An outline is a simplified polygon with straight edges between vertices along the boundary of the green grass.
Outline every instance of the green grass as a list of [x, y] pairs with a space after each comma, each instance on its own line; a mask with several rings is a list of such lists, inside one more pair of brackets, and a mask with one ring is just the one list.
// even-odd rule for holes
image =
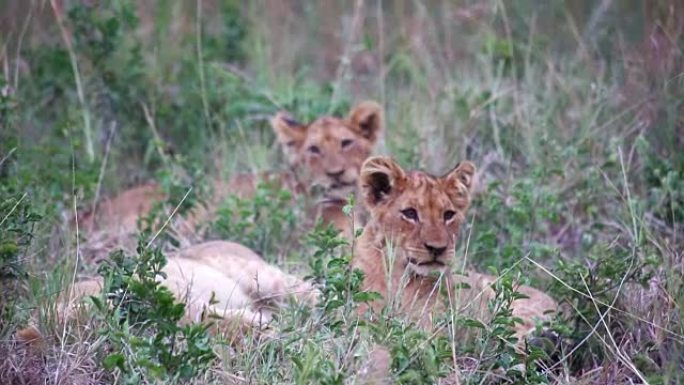
[[[375, 343], [383, 343], [392, 354], [393, 373], [398, 383], [428, 383], [460, 366], [464, 383], [634, 384], [680, 384], [684, 346], [682, 254], [684, 241], [684, 11], [677, 1], [636, 2], [426, 1], [342, 2], [251, 1], [139, 2], [121, 0], [109, 2], [64, 1], [62, 9], [40, 1], [8, 1], [0, 11], [0, 45], [0, 360], [0, 383], [88, 382], [107, 383], [170, 381], [197, 383], [353, 383]], [[227, 201], [209, 233], [251, 245], [298, 275], [315, 277], [326, 290], [322, 308], [291, 308], [278, 319], [276, 340], [247, 336], [238, 349], [213, 336], [207, 343], [216, 358], [207, 370], [173, 371], [177, 356], [163, 370], [143, 362], [156, 359], [165, 345], [153, 342], [159, 330], [180, 332], [161, 322], [146, 330], [127, 330], [137, 342], [136, 360], [105, 359], [128, 346], [121, 326], [104, 317], [86, 317], [86, 321], [61, 324], [55, 319], [55, 296], [74, 279], [98, 271], [78, 254], [82, 236], [67, 224], [77, 210], [88, 208], [95, 201], [151, 179], [161, 183], [171, 198], [156, 214], [164, 220], [192, 186], [183, 210], [212, 196], [206, 181], [239, 173], [282, 169], [283, 159], [267, 121], [272, 114], [284, 108], [303, 121], [328, 113], [343, 114], [353, 102], [373, 98], [386, 107], [386, 134], [378, 153], [392, 154], [403, 166], [441, 173], [468, 157], [483, 169], [481, 186], [460, 239], [458, 266], [506, 273], [495, 305], [504, 306], [516, 281], [549, 291], [563, 306], [563, 315], [551, 326], [564, 341], [555, 360], [532, 363], [497, 344], [508, 333], [491, 325], [483, 330], [465, 321], [457, 325], [477, 337], [462, 344], [447, 335], [430, 338], [396, 317], [375, 325], [359, 323], [354, 314], [357, 278], [345, 268], [350, 251], [323, 231], [302, 239], [311, 228], [290, 229], [290, 221], [305, 222], [302, 211], [266, 197], [271, 191], [265, 187], [255, 199]], [[31, 353], [13, 339], [14, 332], [33, 318], [47, 338], [43, 351]], [[165, 251], [179, 246], [173, 234], [162, 233], [154, 243]], [[225, 215], [239, 211], [240, 221], [232, 222]], [[515, 372], [520, 363], [531, 370]]]

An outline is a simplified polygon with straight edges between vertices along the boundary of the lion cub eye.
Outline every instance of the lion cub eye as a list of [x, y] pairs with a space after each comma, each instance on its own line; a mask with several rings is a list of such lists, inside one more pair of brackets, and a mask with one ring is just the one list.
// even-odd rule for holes
[[444, 220], [447, 221], [451, 220], [454, 217], [455, 213], [455, 212], [451, 210], [448, 210], [444, 212]]
[[341, 148], [344, 148], [342, 149], [349, 147], [353, 142], [353, 140], [349, 139], [345, 139], [341, 141]]
[[316, 154], [320, 154], [321, 152], [319, 147], [314, 145], [310, 145], [307, 150], [311, 153]]
[[406, 208], [408, 209], [401, 210], [400, 213], [406, 218], [412, 221], [418, 221], [418, 215], [417, 211], [413, 208]]

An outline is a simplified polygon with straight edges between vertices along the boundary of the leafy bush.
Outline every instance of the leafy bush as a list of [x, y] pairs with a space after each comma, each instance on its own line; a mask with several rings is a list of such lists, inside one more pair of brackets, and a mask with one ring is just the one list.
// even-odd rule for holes
[[241, 62], [245, 60], [246, 52], [245, 40], [247, 36], [247, 28], [246, 19], [242, 13], [241, 4], [239, 1], [231, 0], [223, 1], [218, 5], [221, 18], [221, 22], [207, 25], [203, 24], [203, 38], [205, 59], [210, 60], [218, 60], [230, 62]]
[[476, 203], [481, 211], [480, 216], [481, 220], [475, 223], [476, 229], [474, 240], [469, 255], [478, 266], [484, 267], [493, 266], [500, 269], [510, 267], [524, 255], [529, 252], [532, 258], [545, 260], [555, 253], [556, 245], [548, 243], [544, 236], [545, 226], [550, 222], [559, 222], [562, 206], [551, 190], [540, 186], [538, 179], [534, 178], [522, 178], [514, 182], [507, 191], [502, 193], [497, 190], [501, 185], [497, 181], [488, 186], [489, 191], [481, 201]]
[[33, 209], [30, 199], [26, 193], [22, 194], [13, 190], [15, 186], [3, 183], [0, 186], [0, 289], [2, 296], [0, 303], [0, 330], [5, 330], [5, 322], [12, 319], [15, 308], [15, 301], [25, 288], [27, 276], [26, 264], [27, 252], [34, 236], [34, 225], [42, 218]]
[[441, 378], [446, 377], [450, 371], [449, 366], [451, 362], [452, 352], [448, 337], [444, 334], [429, 334], [414, 323], [394, 317], [383, 317], [373, 324], [368, 325], [373, 340], [382, 347], [387, 349], [391, 357], [391, 374], [399, 384], [434, 384]]
[[[17, 101], [15, 100], [14, 91], [2, 74], [0, 74], [0, 125], [8, 131], [12, 128], [16, 118], [15, 114], [16, 114]], [[7, 134], [3, 132], [3, 134], [0, 138], [4, 143], [8, 138], [3, 137]]]
[[267, 258], [277, 253], [293, 234], [296, 220], [293, 204], [294, 199], [290, 191], [282, 189], [272, 182], [258, 182], [255, 193], [252, 197], [241, 198], [233, 194], [226, 199], [217, 211], [217, 218], [212, 227], [214, 234], [221, 238], [229, 239], [248, 246]]
[[[551, 290], [558, 301], [569, 303], [573, 311], [556, 325], [556, 329], [566, 341], [582, 341], [591, 336], [569, 359], [570, 364], [578, 368], [590, 360], [603, 356], [603, 344], [601, 339], [606, 331], [603, 327], [593, 330], [602, 324], [603, 318], [614, 306], [621, 307], [617, 300], [620, 292], [633, 285], [645, 287], [654, 276], [655, 268], [661, 263], [649, 246], [643, 245], [643, 251], [638, 251], [619, 245], [610, 245], [598, 244], [589, 251], [586, 260], [559, 260], [554, 270], [558, 276], [558, 280], [553, 283]], [[617, 313], [607, 321], [608, 327], [619, 330], [634, 322], [631, 318]]]
[[111, 254], [109, 260], [98, 269], [105, 280], [103, 292], [112, 307], [108, 306], [99, 297], [91, 297], [103, 324], [100, 333], [107, 337], [106, 355], [102, 363], [107, 370], [118, 372], [124, 377], [124, 382], [129, 384], [163, 382], [176, 382], [190, 379], [201, 374], [209, 367], [216, 357], [209, 343], [208, 325], [193, 324], [181, 325], [181, 321], [184, 316], [185, 308], [158, 279], [166, 277], [162, 270], [166, 263], [166, 258], [159, 249], [149, 250], [141, 244], [138, 248], [136, 256], [127, 256], [121, 250]]
[[681, 225], [684, 221], [684, 156], [681, 154], [673, 154], [669, 157], [658, 156], [654, 151], [646, 140], [641, 137], [637, 144], [641, 155], [645, 158], [644, 167], [644, 177], [647, 188], [646, 197], [649, 207], [654, 213], [655, 217], [671, 226], [678, 224]]
[[[502, 276], [495, 271], [491, 272], [499, 278], [492, 286], [494, 297], [488, 301], [487, 310], [491, 317], [490, 321], [486, 324], [467, 318], [458, 319], [457, 324], [466, 330], [470, 328], [474, 330], [480, 329], [482, 335], [475, 344], [466, 349], [469, 354], [476, 355], [478, 359], [478, 366], [486, 369], [481, 373], [476, 373], [468, 379], [468, 383], [475, 384], [486, 380], [492, 372], [500, 373], [505, 376], [507, 381], [518, 384], [544, 384], [549, 383], [548, 374], [544, 374], [541, 370], [544, 366], [539, 363], [548, 358], [552, 353], [553, 344], [543, 344], [541, 340], [539, 344], [524, 344], [522, 350], [516, 347], [520, 342], [515, 335], [515, 326], [523, 321], [513, 315], [512, 306], [516, 299], [528, 298], [517, 291], [521, 275], [518, 269], [513, 269]], [[528, 341], [544, 338], [539, 336], [529, 335]]]
[[[352, 101], [376, 97], [387, 109], [386, 149], [378, 149], [414, 166], [439, 171], [465, 157], [478, 161], [494, 153], [496, 160], [483, 179], [495, 181], [473, 203], [466, 262], [481, 270], [513, 267], [521, 274], [498, 283], [490, 306], [495, 318], [484, 326], [472, 319], [444, 319], [443, 323], [482, 338], [473, 341], [427, 335], [413, 325], [388, 316], [368, 325], [355, 312], [372, 294], [358, 292], [362, 276], [349, 268], [350, 254], [332, 233], [309, 236], [310, 243], [300, 242], [293, 219], [307, 215], [275, 187], [262, 185], [255, 198], [225, 201], [213, 235], [238, 240], [270, 257], [286, 255], [296, 275], [312, 275], [324, 293], [317, 308], [294, 307], [277, 316], [275, 339], [242, 345], [240, 354], [222, 354], [223, 368], [232, 379], [263, 383], [349, 383], [368, 343], [386, 346], [392, 354], [392, 375], [403, 384], [438, 380], [448, 371], [454, 349], [465, 375], [461, 383], [552, 383], [556, 381], [669, 384], [680, 382], [683, 351], [681, 233], [684, 216], [682, 141], [682, 10], [674, 0], [656, 0], [647, 7], [631, 7], [626, 2], [558, 1], [541, 6], [532, 0], [486, 3], [434, 1], [332, 6], [284, 0], [276, 5], [232, 0], [195, 2], [75, 1], [54, 2], [71, 45], [66, 44], [51, 7], [18, 0], [9, 0], [0, 30], [6, 53], [0, 56], [0, 254], [2, 336], [8, 336], [35, 310], [40, 331], [50, 330], [53, 320], [42, 300], [61, 288], [40, 284], [65, 268], [92, 272], [93, 266], [69, 266], [73, 242], [66, 205], [155, 178], [169, 198], [140, 223], [148, 242], [185, 196], [176, 216], [208, 201], [203, 171], [216, 164], [215, 154], [225, 155], [219, 171], [282, 167], [267, 119], [278, 109], [287, 110], [304, 123], [326, 114], [345, 115]], [[196, 374], [208, 365], [204, 330], [187, 331], [176, 321], [181, 308], [154, 279], [163, 264], [159, 256], [115, 256], [107, 274], [111, 281], [110, 299], [122, 307], [107, 310], [101, 298], [98, 313], [110, 351], [101, 350], [116, 382], [174, 382], [193, 375], [183, 362], [196, 360]], [[529, 283], [552, 294], [568, 310], [549, 327], [562, 337], [568, 358], [547, 373], [540, 369], [533, 346], [525, 357], [512, 349], [510, 305], [517, 283]], [[77, 355], [94, 341], [70, 338], [70, 325], [46, 339], [63, 343], [45, 350], [46, 373], [89, 373], [98, 367], [64, 367], [86, 361]], [[177, 247], [180, 240], [172, 230], [159, 234], [152, 246]], [[0, 361], [0, 376], [21, 367], [16, 358]], [[10, 337], [0, 344], [1, 352], [18, 352]], [[26, 271], [37, 278], [24, 290]], [[211, 349], [222, 350], [221, 342], [211, 339]], [[149, 266], [139, 272], [138, 257]], [[524, 262], [526, 257], [549, 269]], [[619, 349], [604, 343], [614, 339]]]

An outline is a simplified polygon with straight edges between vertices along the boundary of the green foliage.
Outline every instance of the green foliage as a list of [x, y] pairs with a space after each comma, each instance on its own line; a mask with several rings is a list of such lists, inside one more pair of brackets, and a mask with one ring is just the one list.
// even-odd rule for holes
[[116, 1], [94, 5], [76, 4], [69, 8], [67, 18], [73, 29], [74, 42], [73, 49], [79, 61], [84, 90], [88, 96], [88, 104], [82, 107], [91, 111], [93, 129], [99, 122], [100, 132], [87, 132], [88, 127], [84, 127], [84, 139], [88, 148], [95, 149], [97, 139], [101, 139], [99, 148], [103, 148], [111, 132], [112, 127], [116, 127], [124, 139], [137, 146], [139, 154], [143, 151], [142, 145], [149, 140], [149, 132], [140, 130], [146, 123], [140, 104], [148, 94], [140, 42], [127, 39], [128, 35], [137, 28], [139, 21], [136, 14], [135, 3], [130, 1]]
[[[629, 2], [553, 1], [543, 6], [530, 0], [476, 4], [444, 1], [367, 3], [359, 9], [286, 1], [274, 8], [259, 1], [179, 2], [160, 0], [153, 6], [132, 0], [63, 2], [66, 33], [72, 46], [65, 44], [50, 6], [27, 6], [27, 1], [10, 1], [11, 21], [0, 26], [5, 51], [0, 63], [0, 333], [8, 335], [43, 303], [24, 288], [27, 272], [42, 281], [46, 272], [67, 265], [55, 256], [72, 255], [72, 233], [66, 221], [73, 203], [91, 202], [97, 188], [104, 194], [154, 178], [168, 197], [140, 222], [144, 244], [165, 248], [179, 246], [173, 232], [156, 233], [176, 207], [178, 216], [210, 201], [205, 165], [215, 166], [217, 148], [232, 162], [219, 165], [223, 177], [236, 169], [262, 167], [264, 160], [278, 157], [267, 118], [282, 108], [304, 123], [323, 115], [345, 116], [353, 101], [375, 97], [388, 108], [384, 150], [404, 164], [436, 171], [466, 157], [477, 162], [494, 152], [497, 160], [484, 174], [484, 180], [496, 180], [474, 201], [464, 233], [470, 235], [466, 257], [479, 270], [515, 267], [518, 277], [507, 276], [495, 285], [491, 322], [455, 318], [456, 336], [427, 334], [391, 313], [370, 325], [357, 315], [358, 308], [378, 295], [360, 292], [362, 273], [352, 270], [344, 243], [328, 228], [298, 240], [305, 213], [288, 193], [275, 186], [261, 185], [253, 198], [231, 198], [222, 205], [210, 236], [237, 240], [267, 256], [286, 255], [295, 275], [310, 275], [322, 290], [321, 302], [313, 309], [295, 306], [275, 316], [275, 339], [254, 342], [222, 355], [222, 369], [248, 383], [347, 383], [367, 344], [386, 345], [392, 356], [392, 374], [399, 383], [431, 383], [445, 375], [455, 355], [478, 366], [465, 368], [461, 383], [549, 383], [555, 377], [587, 384], [599, 378], [618, 383], [637, 383], [628, 358], [652, 384], [680, 383], [683, 287], [680, 255], [684, 217], [684, 161], [682, 157], [682, 15], [672, 0], [658, 0], [650, 7], [630, 7]], [[102, 270], [108, 278], [107, 298], [93, 298], [105, 342], [96, 360], [119, 382], [162, 383], [187, 381], [211, 365], [214, 350], [225, 348], [202, 327], [180, 325], [183, 308], [158, 281], [164, 261], [159, 252], [140, 249], [137, 257], [116, 253]], [[548, 359], [532, 345], [524, 356], [512, 349], [515, 319], [509, 310], [521, 275], [524, 283], [548, 291], [569, 309], [548, 327], [560, 335], [565, 352], [578, 349], [551, 373], [543, 373], [537, 359]], [[59, 349], [47, 349], [44, 362], [85, 362], [81, 359], [63, 360], [73, 339], [66, 337]], [[42, 332], [51, 328], [51, 314], [37, 316]], [[601, 340], [610, 337], [618, 342], [623, 358]], [[553, 276], [525, 261], [525, 256], [549, 268]], [[478, 340], [459, 340], [459, 332], [476, 333]], [[16, 367], [9, 356], [7, 365], [0, 365], [0, 384], [5, 370]], [[74, 368], [73, 373], [99, 372], [98, 368]], [[94, 268], [78, 265], [77, 275]]]
[[[313, 274], [305, 279], [311, 279], [320, 289], [322, 293], [313, 315], [298, 309], [294, 314], [283, 313], [280, 323], [285, 331], [292, 333], [283, 343], [269, 344], [267, 348], [282, 354], [283, 364], [292, 369], [291, 373], [284, 380], [299, 384], [319, 383], [324, 384], [343, 384], [345, 379], [351, 375], [350, 368], [341, 366], [336, 356], [343, 353], [330, 344], [331, 338], [343, 344], [352, 343], [343, 339], [359, 325], [355, 310], [359, 303], [369, 300], [373, 295], [360, 292], [362, 276], [360, 271], [350, 269], [349, 256], [345, 255], [343, 247], [347, 242], [339, 237], [338, 232], [330, 226], [324, 226], [319, 223], [314, 230], [306, 235], [304, 242], [312, 251], [312, 257], [308, 259]], [[310, 318], [312, 323], [307, 325], [301, 322]]]
[[88, 4], [76, 4], [68, 10], [68, 19], [73, 27], [74, 43], [76, 51], [89, 58], [94, 66], [105, 66], [113, 64], [107, 62], [122, 44], [126, 33], [135, 30], [139, 23], [133, 1], [122, 0], [105, 4], [92, 5]]
[[[605, 333], [593, 330], [623, 287], [645, 287], [654, 276], [655, 268], [662, 262], [651, 246], [644, 243], [645, 229], [641, 220], [645, 202], [627, 201], [624, 211], [614, 206], [611, 192], [599, 189], [607, 176], [620, 180], [622, 176], [616, 168], [615, 157], [607, 156], [601, 165], [585, 162], [589, 157], [583, 143], [562, 147], [555, 141], [543, 141], [544, 147], [539, 153], [540, 159], [533, 168], [507, 186], [500, 182], [492, 183], [481, 200], [475, 202], [479, 219], [475, 224], [469, 256], [478, 266], [510, 267], [526, 257], [552, 268], [555, 278], [546, 277], [553, 298], [570, 306], [572, 312], [561, 314], [552, 326], [564, 344], [571, 344], [593, 334], [567, 359], [573, 369], [585, 368], [590, 360], [606, 359], [604, 345], [599, 337]], [[502, 346], [492, 346], [491, 367], [504, 369], [514, 375], [521, 364], [527, 368], [523, 373], [537, 373], [527, 360]], [[613, 219], [624, 224], [627, 241], [616, 242], [614, 236], [599, 218], [604, 214], [601, 210], [625, 213]], [[609, 326], [621, 329], [633, 324], [632, 318], [613, 313]], [[535, 287], [548, 286], [529, 273], [526, 282], [533, 282]], [[652, 197], [665, 200], [666, 194], [651, 188]], [[568, 165], [571, 161], [582, 172], [574, 175], [570, 171]], [[566, 240], [560, 236], [564, 232], [569, 233], [576, 232], [572, 239]], [[494, 318], [494, 323], [511, 318], [504, 314]], [[498, 335], [495, 340], [506, 341], [508, 336]], [[499, 352], [505, 352], [505, 359], [500, 358]], [[505, 289], [503, 293], [509, 292], [509, 286], [496, 290]], [[577, 220], [578, 212], [583, 223]]]
[[[22, 86], [15, 90], [7, 89], [12, 103], [2, 105], [15, 106], [12, 124], [1, 130], [0, 137], [4, 143], [6, 134], [17, 149], [16, 175], [24, 185], [42, 184], [53, 199], [59, 199], [74, 188], [81, 191], [85, 199], [90, 199], [95, 190], [103, 160], [101, 156], [108, 142], [116, 143], [112, 136], [134, 137], [133, 146], [143, 142], [130, 133], [143, 122], [143, 113], [138, 103], [145, 88], [141, 77], [142, 59], [137, 44], [126, 44], [127, 36], [138, 26], [132, 2], [120, 1], [92, 5], [78, 3], [68, 8], [66, 21], [73, 30], [73, 52], [79, 65], [79, 74], [85, 99], [82, 103], [75, 88], [74, 68], [66, 48], [54, 45], [26, 48], [22, 53], [30, 70], [30, 80], [21, 81]], [[90, 128], [85, 125], [84, 116], [89, 116]]]
[[503, 194], [497, 193], [497, 188], [501, 185], [495, 181], [489, 187], [489, 192], [478, 204], [482, 212], [482, 222], [476, 223], [477, 228], [482, 230], [476, 232], [471, 253], [476, 263], [481, 266], [494, 266], [498, 268], [504, 268], [510, 266], [528, 253], [535, 259], [541, 258], [545, 259], [554, 254], [555, 247], [546, 240], [542, 233], [548, 223], [558, 223], [559, 215], [562, 211], [562, 205], [552, 190], [540, 184], [536, 177], [515, 180], [511, 187]]
[[602, 187], [607, 175], [620, 177], [615, 162], [610, 157], [600, 164], [590, 162], [590, 143], [562, 145], [559, 141], [547, 138], [540, 138], [539, 161], [534, 161], [524, 173], [497, 180], [488, 185], [486, 191], [474, 200], [473, 207], [477, 212], [469, 254], [476, 265], [482, 268], [493, 266], [500, 270], [509, 267], [526, 256], [538, 262], [555, 261], [560, 250], [572, 256], [580, 256], [596, 243], [602, 230], [595, 222], [601, 214], [601, 207], [611, 205], [616, 195]]
[[306, 236], [305, 243], [314, 249], [313, 255], [309, 260], [311, 273], [308, 278], [321, 285], [322, 297], [320, 304], [326, 316], [326, 323], [333, 331], [344, 332], [340, 327], [342, 325], [340, 316], [352, 314], [358, 304], [371, 301], [378, 297], [377, 293], [362, 292], [361, 287], [363, 280], [363, 273], [357, 269], [352, 269], [350, 264], [351, 256], [345, 252], [348, 242], [339, 236], [338, 231], [331, 226], [324, 226], [319, 222], [316, 228]]
[[681, 224], [684, 223], [684, 156], [681, 154], [673, 154], [669, 157], [663, 157], [655, 154], [648, 142], [641, 137], [637, 143], [641, 156], [645, 157], [644, 172], [644, 177], [647, 189], [646, 196], [648, 207], [653, 211], [655, 216], [669, 225]]
[[[205, 59], [212, 60], [218, 60], [230, 62], [240, 62], [244, 61], [246, 48], [244, 43], [247, 36], [247, 26], [241, 8], [241, 2], [233, 0], [222, 1], [218, 6], [219, 8], [221, 22], [216, 26], [203, 24], [204, 34], [203, 38]], [[207, 32], [207, 28], [215, 27], [210, 33]]]
[[[140, 24], [136, 2], [124, 0], [115, 2], [69, 3], [65, 20], [73, 37], [73, 52], [78, 63], [78, 71], [85, 100], [83, 105], [75, 88], [74, 68], [67, 49], [59, 46], [43, 46], [25, 49], [31, 71], [31, 80], [16, 91], [12, 104], [2, 102], [2, 106], [20, 104], [22, 113], [16, 116], [17, 123], [43, 127], [38, 144], [29, 141], [22, 143], [19, 149], [33, 165], [44, 169], [59, 165], [61, 169], [70, 169], [72, 157], [76, 160], [77, 174], [84, 168], [98, 172], [108, 145], [112, 147], [108, 164], [120, 172], [143, 163], [149, 176], [164, 165], [164, 157], [158, 147], [180, 149], [185, 156], [204, 151], [208, 140], [228, 124], [252, 114], [266, 113], [272, 107], [252, 84], [213, 62], [201, 64], [206, 77], [202, 86], [197, 74], [199, 65], [194, 55], [185, 56], [171, 68], [150, 68], [145, 53], [159, 50], [160, 59], [175, 48], [176, 43], [150, 47], [150, 42], [135, 36]], [[225, 31], [207, 30], [207, 59], [240, 56], [239, 49], [245, 36], [244, 22], [240, 17], [239, 3], [222, 2], [221, 10], [232, 18], [225, 21]], [[181, 41], [181, 49], [195, 49], [196, 40]], [[38, 100], [52, 108], [34, 108], [29, 100]], [[91, 183], [84, 183], [86, 200], [92, 195]], [[68, 184], [57, 181], [55, 189], [69, 190]], [[39, 157], [35, 154], [48, 150], [49, 156]], [[85, 127], [85, 116], [89, 117], [91, 128]], [[51, 162], [47, 166], [40, 160], [49, 158]], [[52, 175], [45, 173], [54, 179], [61, 174]]]
[[[596, 335], [602, 336], [605, 330], [599, 329], [596, 333], [593, 329], [615, 303], [616, 296], [628, 285], [636, 284], [645, 288], [654, 275], [655, 270], [661, 262], [652, 248], [644, 244], [638, 251], [619, 245], [598, 244], [589, 250], [586, 261], [559, 259], [554, 270], [560, 279], [552, 284], [551, 291], [557, 300], [572, 305], [573, 312], [555, 326], [561, 335], [569, 341], [581, 341], [591, 334], [592, 336], [569, 360], [570, 364], [580, 367], [590, 360], [603, 355], [603, 343]], [[611, 317], [610, 325], [616, 328], [621, 328], [634, 322], [628, 317], [616, 316]]]
[[305, 384], [316, 383], [328, 385], [340, 385], [344, 384], [344, 379], [348, 374], [343, 369], [338, 367], [334, 361], [326, 354], [324, 348], [321, 344], [308, 341], [302, 341], [304, 346], [293, 349], [295, 345], [291, 345], [286, 348], [285, 355], [292, 363], [292, 381], [296, 384]]
[[318, 85], [305, 78], [306, 74], [294, 80], [290, 91], [282, 94], [280, 102], [283, 109], [290, 112], [299, 121], [303, 123], [308, 123], [322, 116], [329, 115], [345, 117], [351, 107], [350, 101], [344, 96], [337, 99], [333, 98], [334, 88], [332, 84]]
[[102, 363], [107, 370], [118, 372], [123, 378], [123, 382], [129, 384], [148, 383], [160, 381], [167, 383], [175, 383], [182, 380], [187, 380], [203, 373], [215, 359], [215, 355], [209, 343], [208, 325], [190, 324], [182, 326], [181, 321], [184, 315], [185, 305], [176, 301], [172, 293], [159, 280], [166, 277], [162, 270], [166, 263], [166, 258], [159, 249], [149, 250], [141, 244], [137, 250], [138, 256], [127, 256], [121, 251], [111, 253], [109, 260], [98, 269], [106, 282], [103, 291], [112, 307], [106, 306], [99, 297], [91, 297], [103, 322], [103, 326], [100, 333], [108, 338], [107, 353]]
[[[507, 381], [518, 384], [549, 384], [549, 379], [540, 371], [539, 360], [546, 358], [551, 353], [533, 345], [527, 345], [527, 351], [522, 352], [515, 347], [519, 342], [515, 334], [515, 325], [522, 323], [521, 319], [513, 315], [512, 305], [515, 300], [526, 298], [526, 296], [517, 291], [519, 275], [516, 280], [516, 274], [510, 271], [506, 275], [500, 275], [495, 271], [491, 272], [499, 278], [492, 286], [495, 296], [487, 302], [488, 312], [492, 317], [486, 325], [476, 320], [465, 318], [457, 320], [461, 327], [466, 328], [481, 329], [482, 336], [476, 345], [474, 353], [478, 354], [481, 361], [480, 365], [485, 371], [468, 379], [468, 383], [473, 384], [481, 383], [493, 370], [505, 374]], [[527, 338], [535, 338], [533, 335]]]
[[22, 290], [27, 278], [26, 263], [27, 253], [34, 236], [34, 225], [42, 218], [34, 210], [29, 196], [16, 191], [14, 186], [3, 182], [0, 186], [0, 293], [0, 330], [4, 330], [5, 322], [11, 319], [15, 310], [15, 302]]
[[398, 384], [434, 384], [441, 378], [449, 374], [449, 365], [452, 352], [448, 337], [443, 334], [431, 335], [413, 323], [395, 317], [382, 317], [382, 319], [369, 325], [370, 333], [376, 342], [388, 350], [392, 358], [391, 371]]
[[509, 74], [512, 72], [514, 64], [521, 64], [519, 63], [515, 63], [515, 48], [512, 41], [507, 39], [498, 37], [494, 35], [490, 35], [484, 40], [482, 49], [491, 59], [496, 67], [501, 68], [504, 73]]
[[260, 255], [267, 256], [274, 255], [293, 234], [296, 221], [295, 212], [293, 205], [294, 199], [291, 192], [277, 186], [274, 182], [262, 181], [257, 185], [255, 193], [252, 197], [241, 198], [235, 195], [229, 196], [217, 211], [217, 218], [212, 227], [214, 234], [219, 237], [241, 243], [257, 251]]
[[29, 200], [26, 195], [21, 195], [16, 193], [12, 193], [3, 188], [1, 192], [2, 196], [0, 199], [0, 223], [2, 226], [0, 229], [0, 276], [4, 279], [15, 279], [24, 276], [25, 272], [20, 261], [20, 256], [30, 244], [33, 237], [33, 229], [34, 223], [40, 219], [40, 216], [33, 211]]

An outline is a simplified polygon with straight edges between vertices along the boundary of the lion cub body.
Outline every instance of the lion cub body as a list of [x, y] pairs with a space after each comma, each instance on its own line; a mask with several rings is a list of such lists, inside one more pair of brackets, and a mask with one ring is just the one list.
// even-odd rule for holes
[[167, 198], [160, 186], [154, 183], [149, 183], [125, 190], [114, 197], [102, 200], [94, 211], [90, 211], [83, 213], [79, 221], [82, 228], [89, 232], [95, 231], [99, 229], [106, 229], [111, 232], [128, 232], [137, 227], [137, 223], [140, 217], [150, 212], [155, 203], [162, 201]]
[[[189, 247], [168, 258], [166, 266], [162, 270], [167, 277], [161, 281], [178, 299], [186, 304], [185, 318], [189, 321], [197, 322], [205, 319], [210, 315], [219, 316], [220, 324], [241, 326], [257, 326], [270, 322], [272, 311], [282, 306], [289, 298], [308, 303], [315, 301], [316, 295], [311, 285], [269, 264], [253, 251], [237, 243], [221, 241], [212, 241]], [[78, 282], [58, 301], [65, 310], [66, 319], [70, 317], [84, 296], [94, 295], [100, 292], [102, 285], [102, 279], [91, 279]]]

